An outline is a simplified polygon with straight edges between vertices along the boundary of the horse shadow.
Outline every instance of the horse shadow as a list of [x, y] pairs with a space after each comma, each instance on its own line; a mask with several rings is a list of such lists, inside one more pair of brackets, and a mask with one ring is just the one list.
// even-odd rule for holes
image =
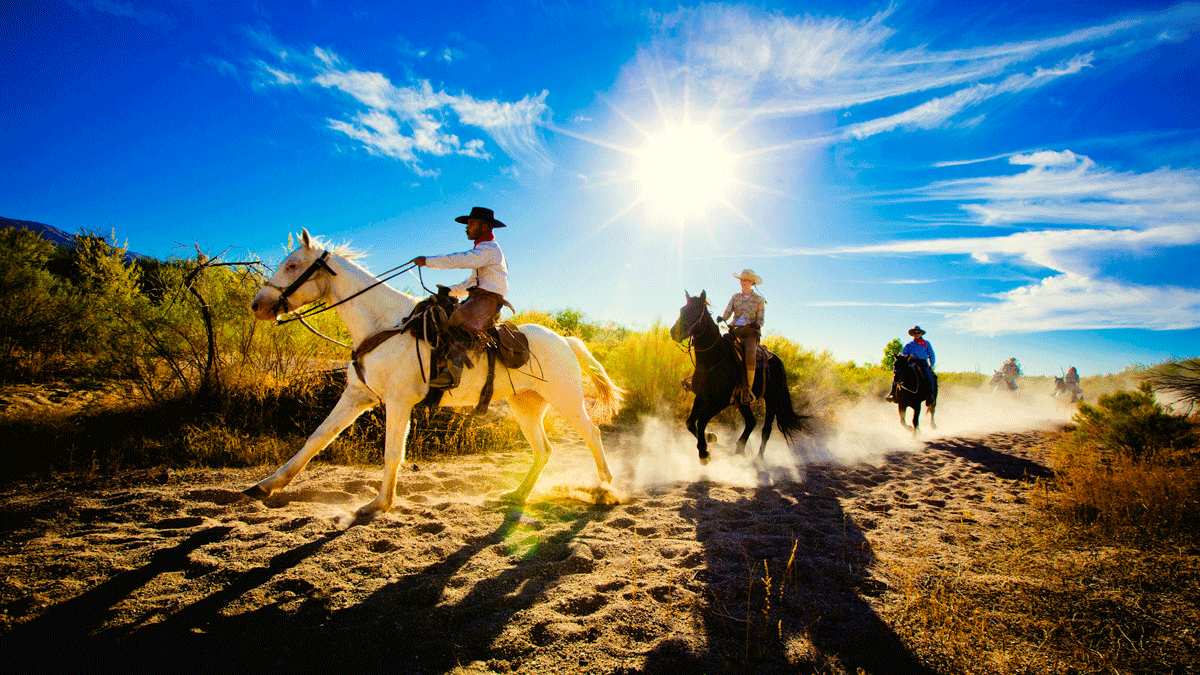
[[733, 501], [712, 497], [713, 483], [696, 483], [687, 490], [692, 502], [680, 510], [680, 517], [694, 524], [707, 563], [700, 574], [707, 586], [708, 597], [702, 618], [706, 635], [706, 650], [698, 652], [682, 641], [667, 639], [648, 654], [642, 673], [668, 672], [679, 675], [721, 672], [775, 673], [816, 672], [851, 672], [928, 675], [936, 672], [922, 665], [864, 598], [886, 592], [887, 586], [869, 573], [875, 559], [869, 540], [842, 507], [838, 497], [849, 486], [821, 472], [810, 472], [806, 480], [758, 488]]
[[[444, 600], [456, 574], [488, 548], [515, 546], [512, 536], [527, 527], [517, 508], [509, 511], [496, 529], [471, 539], [430, 565], [389, 581], [362, 600], [342, 607], [329, 592], [286, 573], [307, 561], [321, 561], [317, 554], [347, 531], [335, 530], [275, 555], [266, 564], [236, 573], [215, 574], [213, 592], [171, 613], [160, 608], [144, 609], [142, 619], [104, 630], [102, 626], [119, 605], [164, 574], [187, 570], [189, 552], [224, 539], [233, 527], [213, 527], [192, 535], [182, 542], [158, 553], [143, 567], [118, 574], [101, 585], [55, 607], [0, 639], [0, 664], [6, 672], [29, 672], [35, 669], [67, 673], [115, 672], [238, 673], [264, 669], [274, 672], [319, 672], [333, 666], [371, 671], [448, 672], [463, 663], [489, 655], [488, 645], [508, 626], [514, 614], [528, 608], [564, 575], [589, 572], [595, 561], [576, 552], [571, 543], [588, 524], [606, 517], [607, 507], [593, 506], [571, 516], [564, 528], [540, 540], [497, 575], [479, 582], [455, 603]], [[263, 588], [279, 597], [271, 603], [247, 612], [237, 612], [238, 601]], [[284, 586], [292, 593], [274, 593]]]
[[928, 442], [930, 449], [939, 449], [963, 458], [976, 464], [1000, 478], [1011, 480], [1027, 480], [1052, 477], [1055, 473], [1044, 465], [1026, 458], [997, 451], [980, 441], [966, 438], [946, 438]]

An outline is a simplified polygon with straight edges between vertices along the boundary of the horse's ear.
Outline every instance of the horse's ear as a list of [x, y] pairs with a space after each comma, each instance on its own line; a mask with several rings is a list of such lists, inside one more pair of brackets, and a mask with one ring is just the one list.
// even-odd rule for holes
[[311, 248], [311, 237], [307, 229], [302, 227], [301, 237], [305, 248]]
[[706, 291], [704, 290], [703, 289], [699, 297], [699, 298], [706, 303], [707, 303], [706, 296]]

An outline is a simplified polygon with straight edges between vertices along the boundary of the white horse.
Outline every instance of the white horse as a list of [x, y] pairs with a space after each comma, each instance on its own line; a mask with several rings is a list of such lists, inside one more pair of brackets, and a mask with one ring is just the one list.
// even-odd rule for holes
[[[600, 480], [599, 500], [616, 503], [610, 484], [612, 478], [598, 430], [585, 407], [581, 368], [587, 371], [599, 394], [594, 413], [597, 422], [607, 421], [619, 407], [623, 394], [579, 338], [561, 336], [537, 324], [524, 324], [519, 329], [527, 337], [532, 356], [525, 368], [495, 374], [493, 401], [507, 400], [534, 455], [534, 462], [520, 485], [501, 499], [523, 503], [534, 488], [552, 452], [542, 420], [552, 405], [582, 437], [593, 454]], [[261, 500], [287, 486], [315, 456], [362, 413], [382, 402], [386, 413], [384, 465], [379, 496], [358, 510], [359, 516], [388, 510], [392, 506], [398, 467], [405, 462], [405, 445], [413, 408], [430, 390], [420, 369], [430, 363], [430, 344], [407, 333], [390, 338], [361, 358], [365, 383], [352, 365], [347, 367], [347, 386], [332, 411], [295, 456], [268, 477], [244, 492]], [[333, 305], [375, 284], [378, 279], [349, 259], [350, 252], [329, 250], [303, 230], [300, 245], [289, 254], [257, 294], [250, 307], [257, 320], [274, 320], [279, 315], [320, 300]], [[399, 325], [418, 303], [414, 298], [381, 284], [334, 308], [357, 346], [377, 331]], [[487, 377], [487, 358], [476, 358], [474, 367], [464, 369], [459, 387], [446, 391], [440, 403], [444, 406], [474, 406]]]

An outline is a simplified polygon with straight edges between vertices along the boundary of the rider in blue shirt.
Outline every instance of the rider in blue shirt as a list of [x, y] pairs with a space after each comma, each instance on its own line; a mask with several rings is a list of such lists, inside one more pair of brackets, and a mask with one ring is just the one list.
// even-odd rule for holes
[[[937, 377], [933, 371], [935, 367], [936, 359], [931, 343], [923, 338], [925, 331], [919, 326], [915, 326], [907, 332], [914, 339], [905, 345], [900, 353], [903, 355], [914, 356], [919, 369], [931, 386], [931, 390], [936, 396], [937, 386]], [[893, 382], [892, 391], [886, 398], [889, 402], [894, 400], [896, 382]]]

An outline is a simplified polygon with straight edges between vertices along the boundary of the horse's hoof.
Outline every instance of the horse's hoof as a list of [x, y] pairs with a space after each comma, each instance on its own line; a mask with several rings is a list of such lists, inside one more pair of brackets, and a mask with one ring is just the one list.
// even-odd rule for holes
[[717, 437], [714, 433], [710, 432], [705, 432], [705, 438], [707, 443], [717, 443]]
[[521, 494], [518, 490], [512, 490], [514, 491], [507, 492], [500, 495], [499, 500], [504, 503], [513, 504], [523, 504], [526, 500], [526, 495]]
[[269, 497], [271, 493], [257, 484], [242, 491], [243, 494], [256, 500], [262, 501]]
[[593, 504], [598, 505], [610, 506], [620, 504], [620, 499], [609, 487], [599, 486], [593, 492]]

